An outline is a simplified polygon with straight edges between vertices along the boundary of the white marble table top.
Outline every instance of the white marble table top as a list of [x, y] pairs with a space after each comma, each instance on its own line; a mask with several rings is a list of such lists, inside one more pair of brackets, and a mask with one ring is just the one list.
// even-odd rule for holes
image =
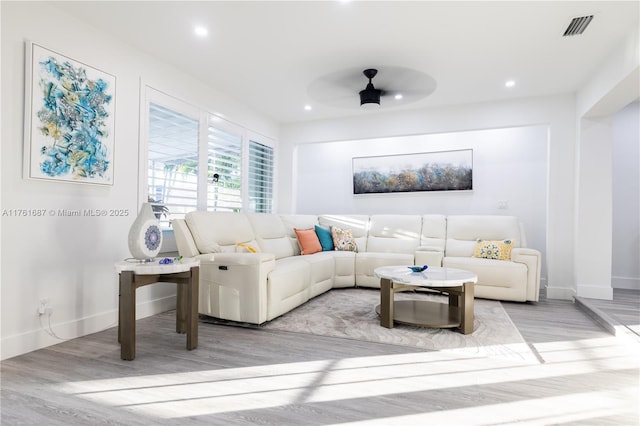
[[115, 263], [115, 268], [118, 274], [125, 271], [132, 271], [137, 275], [171, 274], [172, 273], [186, 272], [192, 267], [199, 266], [199, 260], [192, 258], [185, 258], [170, 264], [160, 264], [159, 261], [164, 258], [156, 258], [152, 262], [132, 261], [122, 261]]
[[388, 279], [396, 283], [407, 284], [428, 287], [450, 287], [461, 286], [465, 283], [472, 282], [477, 283], [477, 275], [469, 271], [458, 269], [442, 267], [431, 267], [421, 272], [412, 272], [408, 266], [387, 266], [377, 268], [373, 271], [377, 277]]

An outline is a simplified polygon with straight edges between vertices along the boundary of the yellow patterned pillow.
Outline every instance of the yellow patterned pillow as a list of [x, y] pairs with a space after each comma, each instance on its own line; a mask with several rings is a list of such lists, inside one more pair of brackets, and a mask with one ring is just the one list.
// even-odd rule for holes
[[500, 260], [511, 260], [511, 253], [513, 246], [512, 240], [507, 239], [498, 241], [484, 240], [479, 239], [477, 242], [473, 257]]

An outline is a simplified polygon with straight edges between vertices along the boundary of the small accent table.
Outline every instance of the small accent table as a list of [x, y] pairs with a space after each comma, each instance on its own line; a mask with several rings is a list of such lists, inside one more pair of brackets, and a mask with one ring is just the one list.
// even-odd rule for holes
[[186, 346], [188, 350], [196, 349], [198, 342], [198, 311], [199, 261], [191, 258], [186, 258], [171, 264], [159, 264], [157, 260], [152, 262], [131, 262], [123, 261], [115, 263], [115, 268], [119, 275], [119, 307], [118, 330], [118, 341], [121, 345], [121, 360], [131, 360], [135, 359], [136, 319], [136, 289], [146, 285], [162, 282], [177, 283], [176, 332], [187, 334], [187, 341]]
[[[381, 303], [376, 307], [376, 311], [380, 316], [380, 325], [392, 329], [395, 322], [426, 327], [451, 328], [459, 327], [463, 334], [469, 334], [473, 332], [474, 313], [474, 285], [477, 281], [477, 275], [471, 272], [458, 269], [439, 267], [430, 267], [426, 270], [421, 272], [413, 272], [406, 266], [387, 266], [374, 269], [375, 275], [381, 279]], [[426, 301], [394, 301], [394, 293], [402, 291], [415, 289], [426, 288], [447, 294], [449, 298], [449, 304]]]

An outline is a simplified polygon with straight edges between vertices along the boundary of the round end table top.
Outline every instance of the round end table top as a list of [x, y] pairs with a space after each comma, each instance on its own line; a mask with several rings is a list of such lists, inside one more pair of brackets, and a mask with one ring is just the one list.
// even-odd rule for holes
[[448, 287], [461, 286], [465, 283], [473, 282], [477, 283], [477, 275], [469, 271], [459, 269], [443, 267], [429, 267], [425, 270], [421, 272], [412, 272], [407, 265], [405, 266], [388, 266], [376, 268], [373, 273], [379, 278], [384, 278], [392, 281], [398, 283], [429, 287]]
[[138, 261], [134, 260], [130, 261], [120, 261], [115, 263], [115, 268], [118, 274], [125, 271], [132, 271], [137, 275], [169, 274], [174, 273], [185, 272], [196, 266], [199, 266], [199, 260], [194, 258], [184, 258], [180, 260], [176, 260], [172, 263], [164, 264], [160, 264], [159, 261], [165, 258], [157, 258], [152, 261]]

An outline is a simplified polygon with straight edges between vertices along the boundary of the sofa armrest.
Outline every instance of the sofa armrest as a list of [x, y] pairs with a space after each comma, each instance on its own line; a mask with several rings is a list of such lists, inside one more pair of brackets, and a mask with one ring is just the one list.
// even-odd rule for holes
[[442, 266], [442, 262], [444, 257], [444, 251], [438, 247], [428, 246], [421, 246], [416, 249], [414, 257], [414, 261], [416, 265]]
[[267, 276], [275, 267], [275, 255], [270, 253], [216, 253], [197, 256], [200, 261], [199, 313], [223, 319], [254, 324], [261, 324], [267, 320]]
[[513, 248], [511, 255], [511, 259], [513, 262], [522, 263], [527, 266], [527, 301], [539, 301], [541, 266], [541, 253], [537, 250], [529, 248]]
[[186, 221], [183, 219], [174, 219], [171, 223], [174, 231], [174, 235], [179, 254], [184, 257], [195, 257], [200, 254]]

